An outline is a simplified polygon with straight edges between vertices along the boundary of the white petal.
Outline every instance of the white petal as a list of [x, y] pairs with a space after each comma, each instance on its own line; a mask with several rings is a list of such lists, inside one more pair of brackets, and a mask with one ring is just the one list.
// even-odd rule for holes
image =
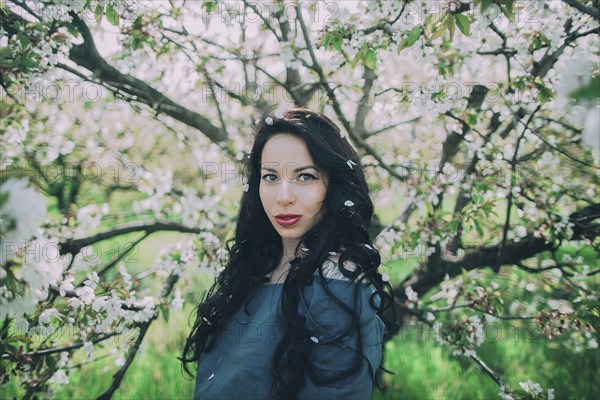
[[364, 246], [371, 250], [373, 250], [373, 248], [368, 244], [364, 244]]
[[213, 378], [215, 374], [213, 374], [215, 373], [211, 374], [209, 378], [206, 380], [209, 380]]
[[244, 192], [247, 192], [249, 189], [249, 184], [247, 183], [243, 185], [242, 188]]
[[344, 204], [345, 206], [350, 207], [354, 206], [354, 204], [351, 200], [347, 200]]
[[313, 342], [318, 343], [319, 343], [318, 337], [317, 339], [315, 336], [311, 336], [311, 338], [310, 338]]
[[334, 256], [337, 255], [337, 253], [332, 251], [333, 252], [329, 252], [329, 256], [330, 255]]
[[265, 119], [265, 123], [270, 126], [273, 125], [273, 119], [271, 117], [268, 117]]
[[353, 169], [353, 166], [351, 165], [357, 165], [356, 163], [351, 160], [349, 160], [348, 159], [347, 164], [349, 167], [349, 168]]
[[390, 278], [389, 277], [386, 273], [383, 273], [382, 276], [382, 281], [386, 282], [389, 281]]

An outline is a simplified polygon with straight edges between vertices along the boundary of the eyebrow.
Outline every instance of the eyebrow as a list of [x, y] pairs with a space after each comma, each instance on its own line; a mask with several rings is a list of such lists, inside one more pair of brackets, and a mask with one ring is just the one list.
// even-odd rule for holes
[[[312, 165], [307, 165], [295, 169], [294, 172], [298, 172], [307, 169], [311, 169], [311, 168], [316, 170], [319, 171], [319, 169]], [[273, 172], [277, 172], [274, 168], [266, 166], [265, 166], [261, 168], [261, 169]]]

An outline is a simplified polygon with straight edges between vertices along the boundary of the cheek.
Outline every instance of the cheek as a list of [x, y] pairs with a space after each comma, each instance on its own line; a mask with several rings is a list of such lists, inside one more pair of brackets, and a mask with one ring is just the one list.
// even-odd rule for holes
[[275, 201], [276, 194], [274, 190], [271, 188], [265, 185], [260, 185], [259, 188], [259, 197], [261, 202], [263, 206], [263, 208], [267, 209], [268, 207], [272, 206]]
[[326, 190], [324, 187], [320, 186], [315, 192], [313, 196], [312, 197], [313, 201], [312, 202], [314, 206], [315, 212], [316, 212], [320, 211], [323, 206], [326, 196]]

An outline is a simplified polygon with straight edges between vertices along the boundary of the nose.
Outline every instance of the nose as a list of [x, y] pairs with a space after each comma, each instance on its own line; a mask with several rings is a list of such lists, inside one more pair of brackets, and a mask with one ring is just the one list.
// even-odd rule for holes
[[283, 179], [280, 184], [278, 190], [277, 197], [276, 199], [277, 203], [283, 206], [295, 203], [295, 197], [292, 188], [291, 182], [287, 179]]

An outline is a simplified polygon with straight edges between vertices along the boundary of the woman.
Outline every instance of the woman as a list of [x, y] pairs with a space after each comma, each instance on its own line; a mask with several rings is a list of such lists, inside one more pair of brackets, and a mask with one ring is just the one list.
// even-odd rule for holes
[[384, 336], [398, 331], [393, 312], [393, 294], [386, 277], [377, 271], [381, 258], [373, 246], [367, 230], [373, 214], [373, 206], [358, 156], [335, 124], [326, 117], [306, 109], [296, 108], [278, 116], [269, 114], [257, 124], [255, 141], [246, 166], [247, 185], [241, 201], [234, 243], [229, 250], [229, 261], [197, 308], [196, 320], [184, 348], [182, 360], [188, 373], [187, 363], [198, 361], [195, 398], [208, 399], [267, 399], [271, 398], [330, 399], [369, 399], [382, 370]]

